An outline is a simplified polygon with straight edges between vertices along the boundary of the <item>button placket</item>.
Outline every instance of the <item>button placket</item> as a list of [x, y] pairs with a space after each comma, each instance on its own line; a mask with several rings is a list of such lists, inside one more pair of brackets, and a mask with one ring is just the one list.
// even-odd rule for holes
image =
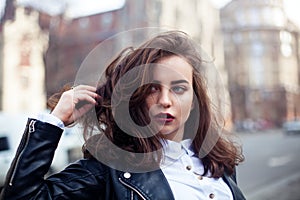
[[185, 170], [190, 172], [197, 181], [199, 184], [201, 180], [202, 181], [204, 177], [202, 176], [203, 175], [197, 172], [198, 170], [194, 167], [193, 162], [191, 157], [187, 155], [186, 155], [182, 157], [182, 162], [185, 167]]
[[189, 171], [190, 172], [194, 171], [193, 170], [193, 165], [192, 161], [189, 156], [185, 154], [186, 155], [182, 156], [182, 160], [181, 158], [183, 164], [185, 168], [185, 170]]
[[191, 165], [187, 165], [186, 168], [189, 172], [192, 168], [192, 166]]

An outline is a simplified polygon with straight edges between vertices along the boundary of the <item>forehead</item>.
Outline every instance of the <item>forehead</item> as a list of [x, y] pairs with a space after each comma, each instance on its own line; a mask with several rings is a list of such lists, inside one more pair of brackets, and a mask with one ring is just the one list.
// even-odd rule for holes
[[173, 55], [175, 56], [171, 56], [164, 58], [163, 58], [154, 66], [153, 71], [153, 78], [154, 80], [158, 80], [162, 82], [165, 80], [166, 81], [172, 79], [180, 80], [182, 79], [192, 83], [193, 75], [193, 69], [191, 65], [184, 59], [178, 56]]

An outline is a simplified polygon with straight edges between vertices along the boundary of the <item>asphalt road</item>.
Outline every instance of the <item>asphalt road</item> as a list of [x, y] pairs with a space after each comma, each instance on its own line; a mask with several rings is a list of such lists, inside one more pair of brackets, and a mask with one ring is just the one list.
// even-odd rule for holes
[[286, 135], [280, 130], [272, 130], [272, 131], [248, 133], [238, 133], [243, 146], [243, 150], [246, 159], [245, 162], [239, 165], [237, 170], [238, 176], [238, 183], [248, 200], [300, 200], [300, 155], [299, 157], [300, 149], [300, 134], [296, 135]]

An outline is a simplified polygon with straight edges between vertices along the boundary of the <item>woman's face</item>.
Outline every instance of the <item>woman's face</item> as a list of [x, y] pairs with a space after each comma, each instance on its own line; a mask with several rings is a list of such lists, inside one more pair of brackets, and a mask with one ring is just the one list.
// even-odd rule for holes
[[173, 56], [167, 57], [160, 60], [153, 70], [153, 80], [149, 96], [147, 96], [146, 101], [147, 107], [149, 111], [151, 119], [158, 128], [160, 136], [166, 139], [172, 140], [177, 142], [182, 140], [184, 132], [184, 125], [188, 118], [193, 107], [193, 70], [192, 66], [180, 57], [175, 55]]

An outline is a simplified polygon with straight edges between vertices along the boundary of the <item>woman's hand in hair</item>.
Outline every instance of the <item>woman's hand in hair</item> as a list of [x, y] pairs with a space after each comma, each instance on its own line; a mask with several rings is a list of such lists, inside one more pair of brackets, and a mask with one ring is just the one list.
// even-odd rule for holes
[[100, 97], [96, 94], [96, 87], [94, 87], [86, 85], [80, 85], [75, 87], [74, 87], [70, 90], [63, 92], [57, 104], [53, 110], [51, 114], [59, 118], [63, 122], [65, 126], [67, 126], [71, 124], [90, 110], [93, 106], [97, 104], [96, 98]]

